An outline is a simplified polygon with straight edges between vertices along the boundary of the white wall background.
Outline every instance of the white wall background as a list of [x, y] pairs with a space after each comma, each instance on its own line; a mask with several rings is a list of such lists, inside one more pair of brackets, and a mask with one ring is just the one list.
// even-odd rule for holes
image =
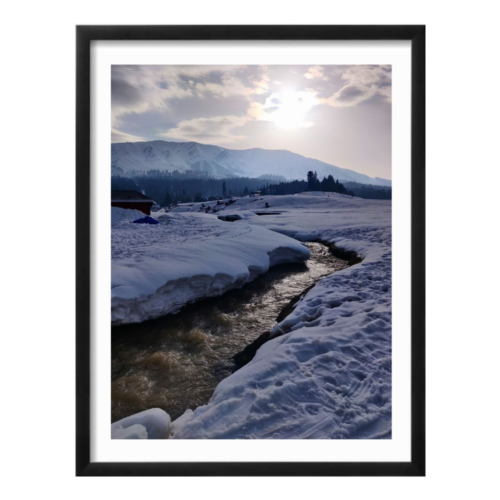
[[[499, 350], [498, 301], [498, 192], [500, 182], [498, 152], [499, 79], [497, 21], [492, 2], [477, 1], [463, 9], [459, 3], [428, 1], [413, 3], [394, 1], [319, 2], [313, 1], [291, 3], [256, 0], [249, 2], [192, 0], [187, 2], [148, 1], [57, 1], [9, 3], [3, 6], [0, 110], [2, 183], [2, 208], [1, 283], [2, 303], [1, 394], [2, 398], [1, 427], [2, 490], [8, 498], [48, 497], [54, 499], [170, 497], [247, 498], [259, 497], [304, 498], [316, 493], [329, 497], [410, 499], [433, 498], [494, 498], [500, 491], [495, 477], [498, 461], [498, 354]], [[427, 94], [428, 326], [427, 335], [428, 413], [428, 470], [426, 478], [271, 478], [264, 479], [216, 478], [74, 478], [74, 179], [75, 25], [80, 24], [427, 24]]]

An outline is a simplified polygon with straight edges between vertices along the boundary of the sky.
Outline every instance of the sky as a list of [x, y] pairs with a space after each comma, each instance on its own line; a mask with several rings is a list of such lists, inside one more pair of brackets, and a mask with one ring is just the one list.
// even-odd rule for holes
[[371, 176], [391, 179], [391, 100], [392, 78], [391, 66], [383, 65], [334, 66], [330, 65], [219, 66], [120, 65], [112, 67], [112, 142], [131, 142], [161, 140], [181, 142], [192, 141], [234, 149], [262, 148], [267, 149], [283, 149]]

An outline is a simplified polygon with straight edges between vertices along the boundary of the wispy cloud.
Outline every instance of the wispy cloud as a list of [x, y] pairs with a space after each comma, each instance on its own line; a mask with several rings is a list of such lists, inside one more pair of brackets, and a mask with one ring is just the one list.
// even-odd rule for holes
[[142, 142], [148, 139], [146, 139], [146, 138], [121, 132], [120, 131], [113, 128], [112, 129], [112, 142]]
[[389, 103], [391, 100], [392, 78], [391, 66], [351, 66], [345, 70], [341, 78], [346, 81], [345, 85], [331, 96], [321, 101], [326, 104], [336, 107], [344, 107], [355, 106], [376, 96], [380, 96]]
[[322, 66], [310, 66], [308, 70], [304, 75], [307, 79], [315, 79], [328, 80], [328, 76], [327, 78], [323, 73], [324, 69]]
[[197, 92], [198, 96], [203, 97], [210, 95], [217, 97], [243, 96], [248, 97], [254, 94], [262, 94], [267, 91], [269, 78], [265, 75], [258, 81], [251, 82], [251, 85], [247, 86], [242, 80], [231, 74], [222, 74], [221, 83], [193, 83], [195, 92]]
[[218, 117], [193, 119], [180, 122], [175, 128], [170, 129], [163, 134], [165, 138], [192, 141], [190, 140], [213, 143], [231, 143], [243, 138], [233, 131], [243, 126], [253, 118], [246, 116], [220, 116]]

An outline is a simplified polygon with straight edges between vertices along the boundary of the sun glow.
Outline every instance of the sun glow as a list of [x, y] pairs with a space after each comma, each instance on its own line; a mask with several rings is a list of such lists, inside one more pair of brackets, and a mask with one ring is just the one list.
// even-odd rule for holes
[[253, 109], [259, 120], [274, 122], [280, 128], [288, 130], [311, 126], [313, 122], [306, 122], [305, 117], [312, 107], [319, 103], [315, 96], [315, 92], [307, 91], [288, 91], [286, 92], [274, 93], [267, 98], [264, 105], [257, 104]]

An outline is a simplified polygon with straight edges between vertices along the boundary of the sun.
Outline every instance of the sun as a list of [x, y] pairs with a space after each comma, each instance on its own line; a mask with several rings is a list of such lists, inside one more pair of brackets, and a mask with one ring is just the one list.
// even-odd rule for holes
[[267, 98], [263, 109], [265, 113], [262, 119], [273, 122], [281, 129], [290, 130], [309, 126], [313, 124], [305, 120], [307, 114], [313, 106], [317, 104], [317, 100], [314, 93], [309, 91], [285, 91], [287, 92], [275, 93]]

